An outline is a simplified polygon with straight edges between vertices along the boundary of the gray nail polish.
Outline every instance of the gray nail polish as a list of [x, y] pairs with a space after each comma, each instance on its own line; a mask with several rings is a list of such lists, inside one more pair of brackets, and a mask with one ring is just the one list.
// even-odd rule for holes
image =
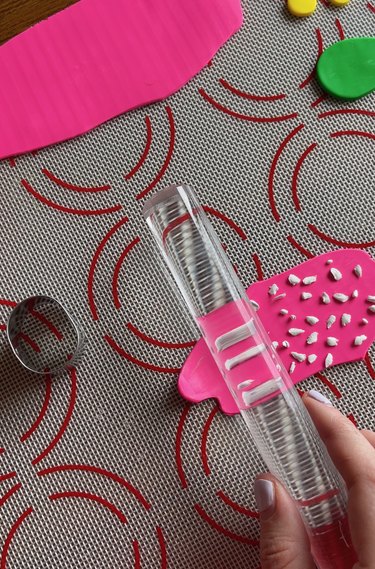
[[258, 511], [261, 513], [266, 511], [274, 507], [275, 501], [275, 491], [274, 484], [270, 480], [264, 479], [257, 479], [254, 483], [254, 490]]
[[314, 389], [313, 389], [309, 391], [308, 392], [308, 396], [324, 404], [329, 406], [333, 406], [330, 400], [318, 391]]

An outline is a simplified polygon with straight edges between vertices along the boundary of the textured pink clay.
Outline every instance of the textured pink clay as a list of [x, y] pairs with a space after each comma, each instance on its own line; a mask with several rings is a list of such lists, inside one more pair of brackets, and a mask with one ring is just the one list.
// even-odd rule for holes
[[[332, 252], [319, 256], [275, 277], [251, 285], [247, 290], [248, 297], [260, 305], [258, 313], [272, 341], [279, 343], [277, 350], [287, 370], [292, 369], [291, 375], [294, 384], [330, 366], [363, 359], [375, 336], [375, 307], [372, 298], [375, 294], [375, 263], [366, 252], [351, 249]], [[181, 396], [194, 403], [210, 398], [216, 399], [225, 413], [234, 414], [238, 411], [205, 342], [202, 338], [194, 348], [185, 363], [179, 377], [178, 386]], [[254, 378], [260, 373], [257, 367], [262, 364], [262, 358], [253, 358]], [[308, 356], [316, 356], [315, 362], [309, 363]], [[282, 347], [285, 341], [289, 343], [289, 347]], [[329, 328], [327, 323], [335, 321]], [[304, 362], [297, 360], [305, 356]]]
[[208, 63], [217, 51], [242, 24], [241, 0], [191, 0], [187, 2], [172, 0], [82, 0], [74, 5], [31, 28], [0, 47], [0, 75], [1, 79], [0, 100], [0, 158], [19, 154], [77, 136], [126, 111], [169, 96], [185, 84]]

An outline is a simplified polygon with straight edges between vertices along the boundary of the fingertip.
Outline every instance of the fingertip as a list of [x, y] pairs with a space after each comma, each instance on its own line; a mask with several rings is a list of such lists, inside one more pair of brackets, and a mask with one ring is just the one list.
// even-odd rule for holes
[[270, 473], [266, 473], [258, 474], [254, 482], [254, 492], [258, 510], [262, 521], [266, 521], [274, 514], [274, 518], [284, 518], [290, 516], [290, 512], [297, 513], [299, 517], [296, 504], [282, 483], [274, 476]]
[[333, 404], [330, 399], [317, 390], [313, 389], [312, 389], [303, 395], [303, 402], [308, 404], [311, 399], [320, 403], [324, 404], [324, 405], [329, 407], [333, 407]]
[[352, 433], [352, 432], [357, 430], [353, 424], [335, 407], [333, 405], [330, 399], [318, 391], [313, 389], [306, 393], [302, 399], [305, 406], [324, 443], [327, 443], [330, 438], [338, 432]]
[[254, 484], [254, 493], [258, 511], [260, 515], [263, 520], [267, 519], [273, 515], [275, 508], [275, 486], [274, 481], [266, 477], [259, 476], [255, 479]]
[[359, 480], [368, 476], [368, 472], [375, 471], [375, 457], [371, 443], [366, 436], [361, 433], [349, 419], [336, 408], [326, 402], [328, 398], [314, 390], [309, 392], [303, 397], [303, 401], [319, 434], [327, 449], [330, 456], [349, 489]]
[[310, 545], [306, 531], [296, 504], [281, 483], [269, 473], [257, 475], [254, 484], [254, 491], [260, 518], [261, 531], [260, 536], [260, 550], [263, 569], [281, 569], [281, 567], [296, 568], [295, 563], [298, 559], [298, 568], [311, 569], [314, 565], [310, 553]]

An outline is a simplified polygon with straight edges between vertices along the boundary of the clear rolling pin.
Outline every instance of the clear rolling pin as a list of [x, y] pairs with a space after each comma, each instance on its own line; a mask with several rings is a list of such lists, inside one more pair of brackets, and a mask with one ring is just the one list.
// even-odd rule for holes
[[[221, 373], [262, 456], [270, 471], [282, 481], [297, 504], [309, 535], [313, 557], [319, 569], [351, 569], [357, 558], [351, 542], [347, 514], [347, 494], [344, 482], [334, 466], [290, 378], [221, 246], [213, 229], [190, 187], [179, 185], [166, 188], [147, 201], [144, 208], [144, 215], [163, 256], [192, 315], [197, 323]], [[257, 363], [258, 375], [254, 377], [254, 358], [261, 358]]]

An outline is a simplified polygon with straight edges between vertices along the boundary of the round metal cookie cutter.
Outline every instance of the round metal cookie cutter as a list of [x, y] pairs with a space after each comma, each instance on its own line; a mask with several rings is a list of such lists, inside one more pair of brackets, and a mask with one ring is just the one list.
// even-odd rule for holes
[[41, 295], [28, 298], [16, 305], [8, 318], [7, 327], [7, 339], [14, 354], [24, 368], [34, 373], [41, 374], [58, 374], [79, 364], [84, 349], [84, 333], [80, 326], [63, 305], [52, 297]]

